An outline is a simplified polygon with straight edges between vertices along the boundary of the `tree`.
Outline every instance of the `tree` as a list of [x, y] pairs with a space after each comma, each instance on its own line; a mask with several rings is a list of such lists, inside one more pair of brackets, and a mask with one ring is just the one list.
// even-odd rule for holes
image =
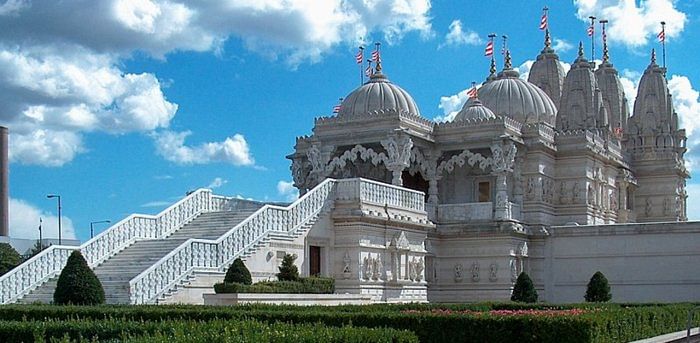
[[28, 260], [39, 253], [45, 249], [49, 247], [49, 245], [42, 244], [38, 239], [37, 241], [33, 247], [28, 252], [25, 257], [25, 261]]
[[70, 256], [58, 279], [54, 295], [54, 303], [59, 304], [90, 305], [105, 303], [105, 294], [102, 286], [98, 278], [90, 268], [80, 252], [76, 249]]
[[530, 277], [523, 271], [518, 277], [515, 284], [511, 298], [512, 301], [531, 303], [537, 302], [538, 298], [538, 294], [534, 287], [533, 283]]
[[252, 278], [250, 272], [240, 258], [236, 258], [227, 271], [224, 280], [225, 283], [238, 283], [248, 285], [252, 285]]
[[597, 271], [591, 278], [587, 286], [585, 297], [584, 297], [586, 302], [606, 302], [611, 300], [612, 296], [611, 297], [610, 287], [607, 279], [601, 271]]
[[297, 281], [299, 278], [299, 274], [297, 266], [294, 263], [297, 257], [296, 255], [286, 254], [283, 259], [280, 267], [279, 268], [279, 273], [277, 274], [278, 280], [283, 281]]
[[20, 254], [8, 243], [0, 243], [0, 276], [6, 273], [17, 266], [22, 262], [22, 258]]

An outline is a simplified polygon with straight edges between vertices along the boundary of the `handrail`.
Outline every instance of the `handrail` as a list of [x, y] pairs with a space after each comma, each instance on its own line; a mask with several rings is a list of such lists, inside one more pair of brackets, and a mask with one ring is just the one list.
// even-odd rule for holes
[[138, 239], [146, 239], [163, 237], [180, 227], [199, 214], [211, 209], [211, 189], [200, 189], [185, 197], [156, 215], [133, 214], [111, 226], [106, 230], [79, 246], [51, 246], [0, 277], [0, 304], [9, 304], [38, 286], [61, 271], [65, 265], [69, 256], [73, 250], [79, 249], [91, 267], [95, 266]]
[[138, 275], [129, 281], [131, 302], [136, 304], [152, 302], [171, 287], [178, 283], [196, 268], [212, 268], [221, 269], [242, 253], [256, 244], [271, 231], [290, 233], [296, 230], [318, 214], [334, 191], [336, 181], [332, 179], [326, 179], [315, 188], [287, 207], [267, 205], [259, 209], [247, 218], [233, 227], [216, 240], [189, 239]]

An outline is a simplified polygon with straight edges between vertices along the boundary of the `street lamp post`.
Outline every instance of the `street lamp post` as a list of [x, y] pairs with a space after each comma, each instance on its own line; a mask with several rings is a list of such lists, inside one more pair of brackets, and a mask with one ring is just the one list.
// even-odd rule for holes
[[110, 223], [110, 220], [104, 220], [100, 221], [96, 221], [90, 222], [90, 226], [91, 240], [94, 236], [94, 224], [105, 223]]
[[61, 238], [62, 231], [61, 210], [62, 210], [61, 201], [61, 196], [59, 195], [54, 194], [50, 194], [46, 196], [48, 197], [46, 198], [57, 198], [58, 204], [58, 244], [61, 245], [62, 243], [62, 236]]

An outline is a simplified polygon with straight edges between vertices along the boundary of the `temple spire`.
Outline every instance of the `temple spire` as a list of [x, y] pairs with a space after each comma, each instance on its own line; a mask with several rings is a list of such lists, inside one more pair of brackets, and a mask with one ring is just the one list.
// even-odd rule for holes
[[654, 66], [657, 65], [656, 60], [656, 55], [655, 50], [656, 49], [652, 48], [651, 53], [651, 61], [650, 65]]
[[496, 63], [495, 58], [492, 56], [490, 64], [490, 73], [488, 77], [487, 76], [487, 81], [495, 79], [497, 74]]
[[599, 21], [602, 27], [602, 32], [603, 52], [602, 63], [605, 63], [604, 64], [609, 62], [609, 54], [607, 42], [606, 27], [607, 22], [608, 24], [608, 20], [601, 20]]
[[511, 55], [509, 49], [506, 49], [505, 54], [504, 66], [504, 70], [511, 70], [512, 68], [512, 64]]
[[578, 50], [578, 56], [577, 60], [585, 60], [584, 49], [583, 44], [580, 40]]

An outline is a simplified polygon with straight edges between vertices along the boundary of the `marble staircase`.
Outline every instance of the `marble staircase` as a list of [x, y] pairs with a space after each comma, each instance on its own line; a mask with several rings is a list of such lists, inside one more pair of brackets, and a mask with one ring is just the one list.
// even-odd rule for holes
[[[204, 213], [169, 236], [162, 239], [150, 239], [137, 241], [96, 267], [94, 271], [102, 283], [106, 297], [106, 302], [111, 304], [124, 303], [129, 303], [129, 281], [155, 263], [190, 238], [209, 239], [217, 238], [251, 215], [256, 209], [246, 209], [242, 210]], [[32, 303], [37, 302], [48, 303], [52, 301], [57, 279], [56, 276], [31, 292], [18, 302], [25, 303]]]

